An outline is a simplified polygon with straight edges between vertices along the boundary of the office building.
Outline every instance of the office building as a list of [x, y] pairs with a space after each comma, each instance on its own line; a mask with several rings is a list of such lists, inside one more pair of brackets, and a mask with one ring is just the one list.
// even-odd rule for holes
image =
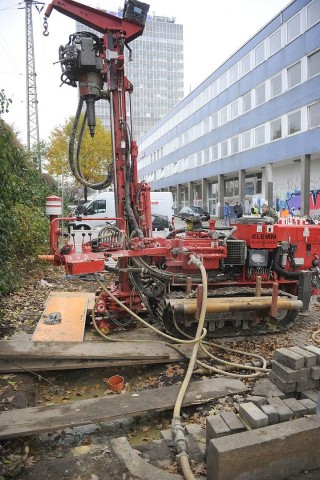
[[253, 204], [265, 201], [279, 210], [283, 206], [300, 206], [302, 214], [320, 215], [320, 0], [294, 0], [248, 41], [142, 137], [139, 143], [139, 176], [150, 184], [153, 190], [172, 190], [177, 212], [183, 206], [194, 203], [209, 209], [212, 215], [220, 216], [225, 201], [229, 201], [231, 205], [240, 200], [247, 213]]

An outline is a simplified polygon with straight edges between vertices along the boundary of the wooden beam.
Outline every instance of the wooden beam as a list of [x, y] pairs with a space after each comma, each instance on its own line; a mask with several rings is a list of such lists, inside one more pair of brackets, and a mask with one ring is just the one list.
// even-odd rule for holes
[[11, 339], [11, 340], [0, 341], [0, 359], [11, 359], [28, 357], [29, 359], [33, 358], [62, 359], [116, 359], [129, 360], [136, 359], [155, 360], [159, 358], [169, 358], [168, 347], [163, 343], [152, 341], [137, 343], [129, 342], [84, 342], [80, 343], [64, 342], [36, 342]]
[[[49, 407], [43, 406], [0, 412], [0, 439], [4, 439], [24, 436], [59, 430], [69, 427], [109, 421], [131, 416], [139, 416], [154, 412], [159, 412], [173, 408], [181, 385], [168, 386], [123, 394], [72, 402]], [[207, 379], [191, 382], [189, 386], [183, 401], [182, 406], [199, 405], [220, 397], [248, 391], [248, 387], [239, 380], [220, 377], [222, 378]]]

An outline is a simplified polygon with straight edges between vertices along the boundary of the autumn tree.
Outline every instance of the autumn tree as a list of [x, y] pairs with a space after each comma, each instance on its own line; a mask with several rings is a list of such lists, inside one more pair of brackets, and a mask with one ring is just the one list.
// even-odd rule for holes
[[[91, 138], [89, 130], [86, 126], [81, 140], [80, 155], [80, 168], [86, 180], [93, 183], [100, 182], [106, 177], [112, 158], [111, 133], [104, 128], [100, 119], [97, 119], [94, 138]], [[69, 163], [69, 143], [71, 135], [74, 118], [72, 117], [67, 120], [65, 124], [56, 127], [50, 135], [47, 153], [47, 167], [48, 173], [59, 175], [64, 175], [67, 177], [72, 177], [72, 172]], [[82, 114], [79, 124], [80, 126], [84, 118]], [[79, 142], [79, 131], [76, 137], [76, 142]], [[76, 146], [75, 151], [78, 151]]]

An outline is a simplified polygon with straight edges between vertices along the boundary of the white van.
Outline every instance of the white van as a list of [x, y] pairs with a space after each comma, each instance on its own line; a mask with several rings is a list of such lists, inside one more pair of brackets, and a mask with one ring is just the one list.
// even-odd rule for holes
[[[87, 221], [86, 217], [99, 218], [103, 217], [112, 218], [116, 217], [115, 211], [114, 192], [108, 192], [103, 192], [98, 194], [89, 202], [85, 205], [86, 209], [86, 214], [81, 213], [81, 220], [71, 221], [68, 226], [74, 229], [90, 229], [94, 227], [106, 225], [106, 220], [93, 220]], [[170, 228], [173, 228], [174, 223], [173, 197], [172, 192], [151, 192], [151, 211], [152, 215], [156, 215], [167, 216]]]

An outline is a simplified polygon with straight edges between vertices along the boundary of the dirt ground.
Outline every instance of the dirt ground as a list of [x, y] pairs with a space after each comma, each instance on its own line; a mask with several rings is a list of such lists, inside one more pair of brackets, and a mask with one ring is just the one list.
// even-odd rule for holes
[[[171, 412], [141, 418], [125, 418], [121, 421], [66, 429], [62, 431], [0, 442], [0, 479], [35, 480], [45, 479], [62, 480], [135, 480], [113, 454], [110, 444], [112, 438], [126, 436], [130, 443], [136, 448], [160, 437], [160, 431], [170, 426]], [[116, 372], [112, 369], [102, 368], [66, 371], [6, 373], [0, 374], [0, 411], [42, 405], [64, 404], [71, 401], [117, 394], [108, 391], [106, 381], [114, 373], [122, 375], [126, 381], [126, 390], [153, 388], [174, 384], [182, 380], [186, 369], [186, 363], [135, 367], [117, 367]], [[63, 269], [46, 265], [44, 269], [33, 273], [20, 289], [3, 300], [1, 304], [0, 319], [0, 339], [7, 339], [14, 335], [33, 332], [43, 311], [48, 294], [52, 291], [96, 291], [97, 285], [95, 281], [67, 279]], [[290, 346], [309, 339], [313, 331], [319, 327], [319, 303], [314, 306], [311, 315], [299, 317], [298, 323], [289, 332], [248, 338], [240, 337], [230, 339], [228, 345], [241, 350], [255, 352], [271, 360], [275, 349], [284, 346]], [[199, 423], [204, 427], [206, 416], [220, 410], [234, 410], [238, 396], [229, 396], [202, 406], [183, 409], [183, 420], [189, 423]], [[178, 473], [180, 469], [175, 465], [171, 465], [171, 473]], [[229, 355], [231, 361], [239, 360], [237, 354]], [[202, 378], [200, 374], [193, 378]], [[255, 382], [249, 381], [250, 386]]]

